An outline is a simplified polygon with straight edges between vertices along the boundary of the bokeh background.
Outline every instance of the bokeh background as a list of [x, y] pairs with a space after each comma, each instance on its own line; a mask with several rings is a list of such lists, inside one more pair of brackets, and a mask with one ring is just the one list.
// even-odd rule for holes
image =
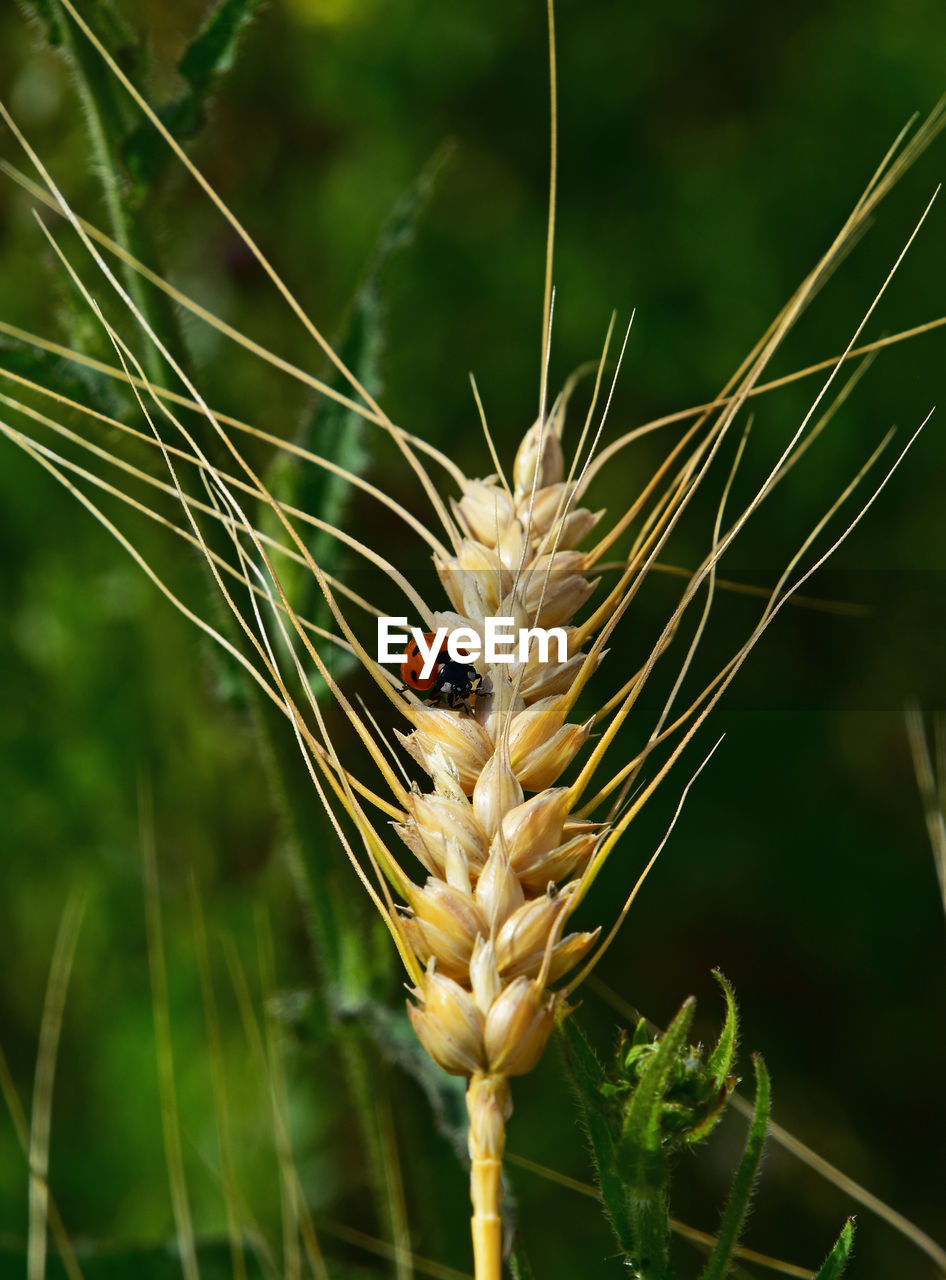
[[[141, 840], [153, 833], [160, 873], [177, 1078], [189, 1191], [209, 1273], [227, 1268], [213, 1101], [191, 901], [195, 883], [207, 924], [241, 1189], [279, 1264], [279, 1190], [270, 1116], [226, 959], [245, 971], [255, 1014], [271, 1012], [284, 1053], [291, 1139], [332, 1275], [389, 1274], [391, 1267], [345, 1233], [391, 1239], [370, 1171], [388, 1130], [400, 1155], [411, 1240], [420, 1255], [467, 1270], [465, 1173], [416, 1080], [397, 1058], [401, 979], [379, 946], [367, 987], [354, 964], [347, 1000], [328, 997], [300, 881], [356, 899], [315, 799], [273, 784], [278, 768], [239, 680], [66, 492], [6, 441], [0, 467], [3, 902], [0, 931], [0, 1030], [14, 1085], [28, 1104], [49, 962], [64, 904], [78, 890], [87, 904], [64, 1021], [52, 1125], [52, 1189], [87, 1263], [130, 1275], [173, 1274], [173, 1223], [163, 1154], [141, 875]], [[720, 965], [741, 998], [744, 1051], [761, 1050], [773, 1075], [775, 1119], [927, 1230], [943, 1239], [945, 923], [904, 734], [903, 701], [914, 695], [929, 713], [943, 708], [946, 631], [946, 444], [938, 410], [874, 509], [808, 593], [868, 607], [858, 616], [785, 609], [693, 748], [691, 769], [721, 732], [726, 735], [599, 976], [609, 991], [663, 1025], [691, 991], [707, 1038], [720, 1015], [710, 968]], [[612, 308], [635, 321], [608, 431], [711, 399], [826, 246], [900, 128], [944, 91], [942, 10], [934, 1], [770, 5], [677, 3], [670, 11], [609, 0], [560, 0], [561, 141], [553, 387], [599, 350]], [[247, 36], [193, 153], [320, 325], [335, 336], [393, 206], [445, 141], [451, 146], [409, 245], [383, 269], [383, 401], [392, 418], [447, 449], [471, 475], [490, 470], [466, 375], [474, 370], [499, 447], [507, 456], [536, 413], [547, 169], [547, 61], [542, 4], [428, 5], [399, 0], [272, 0]], [[901, 442], [944, 396], [943, 330], [882, 353], [818, 444], [726, 558], [725, 576], [764, 586], [893, 424]], [[163, 270], [236, 325], [316, 373], [322, 360], [235, 237], [189, 180], [169, 171], [143, 209]], [[73, 203], [95, 222], [105, 218], [69, 70], [14, 4], [0, 10], [1, 94]], [[940, 137], [904, 178], [774, 361], [784, 374], [843, 349], [946, 169], [946, 141]], [[512, 1167], [510, 1192], [537, 1277], [617, 1275], [610, 1235], [593, 1202]], [[746, 1243], [814, 1267], [854, 1202], [772, 1146]], [[6, 178], [0, 188], [0, 319], [56, 339], [69, 328], [68, 294], [24, 198]], [[281, 435], [294, 435], [312, 407], [297, 387], [188, 322], [186, 336], [208, 400]], [[591, 1176], [575, 1109], [554, 1051], [518, 1090], [509, 1150], [581, 1180]], [[946, 210], [937, 203], [866, 332], [872, 338], [946, 315]], [[177, 91], [174, 65], [205, 7], [178, 0], [117, 6], [151, 46], [147, 91], [158, 102]], [[712, 1231], [741, 1131], [735, 1117], [678, 1175], [675, 1216]], [[608, 920], [671, 816], [684, 771], [633, 827], [585, 915]], [[759, 401], [740, 494], [746, 498], [821, 386], [816, 378]], [[26, 1226], [27, 1170], [6, 1116], [0, 1119], [0, 1271], [21, 1274]], [[852, 1277], [932, 1277], [930, 1262], [865, 1211]], [[674, 600], [675, 580], [656, 579], [600, 677], [617, 686]], [[160, 570], [214, 617], [216, 607], [196, 557], [153, 529], [132, 529]], [[626, 506], [662, 453], [656, 436], [606, 470], [595, 505]], [[346, 519], [419, 577], [428, 567], [398, 527], [358, 501]], [[750, 627], [759, 603], [721, 595], [707, 647], [707, 671]], [[419, 512], [420, 493], [377, 436], [365, 435], [369, 477]], [[666, 559], [692, 566], [705, 548], [714, 512], [710, 493], [677, 535]], [[604, 1055], [626, 1018], [589, 986], [578, 1016]], [[697, 1254], [681, 1247], [681, 1274], [696, 1274]], [[362, 1000], [371, 1003], [372, 1035], [358, 1028]], [[258, 961], [273, 936], [273, 973]], [[24, 163], [8, 133], [2, 155]]]

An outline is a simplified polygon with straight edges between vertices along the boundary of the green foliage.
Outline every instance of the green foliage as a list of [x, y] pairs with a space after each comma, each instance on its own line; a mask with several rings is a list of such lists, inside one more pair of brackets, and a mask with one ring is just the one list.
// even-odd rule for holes
[[[157, 265], [155, 211], [147, 203], [172, 157], [169, 146], [149, 121], [142, 121], [139, 112], [98, 51], [56, 0], [21, 0], [25, 8], [44, 27], [49, 45], [62, 53], [71, 70], [86, 121], [91, 152], [102, 187], [112, 237], [119, 247], [153, 268]], [[224, 74], [233, 67], [239, 40], [261, 6], [262, 0], [220, 0], [189, 44], [176, 68], [188, 87], [179, 97], [158, 112], [173, 136], [181, 142], [195, 138], [205, 124], [208, 100]], [[93, 33], [139, 89], [148, 67], [149, 51], [144, 37], [133, 35], [110, 0], [100, 0], [80, 11]], [[175, 311], [163, 293], [147, 289], [132, 267], [121, 264], [125, 287], [147, 323], [179, 366], [187, 370], [190, 360]], [[168, 380], [164, 360], [149, 341], [142, 358], [151, 380], [161, 386]], [[80, 350], [87, 350], [78, 320], [69, 325], [69, 340]], [[107, 359], [115, 356], [101, 331], [97, 334]]]
[[[623, 1032], [610, 1066], [606, 1069], [573, 1019], [565, 1018], [560, 1027], [566, 1065], [587, 1135], [604, 1208], [629, 1272], [643, 1280], [670, 1280], [675, 1273], [671, 1255], [670, 1193], [676, 1157], [688, 1147], [704, 1140], [718, 1123], [737, 1080], [732, 1074], [738, 1036], [737, 1008], [731, 986], [720, 972], [714, 971], [726, 1003], [725, 1023], [711, 1052], [687, 1041], [696, 1001], [689, 997], [664, 1033], [653, 1037], [644, 1019], [639, 1020], [630, 1038]], [[761, 1057], [754, 1055], [755, 1102], [744, 1151], [736, 1170], [712, 1249], [698, 1280], [723, 1280], [730, 1274], [756, 1182], [766, 1138], [770, 1107], [770, 1078]], [[852, 1225], [848, 1223], [818, 1277], [839, 1277], [852, 1245]]]
[[753, 1055], [756, 1084], [755, 1104], [744, 1154], [736, 1171], [717, 1234], [717, 1242], [699, 1280], [723, 1280], [727, 1274], [742, 1231], [758, 1172], [766, 1136], [770, 1105], [770, 1086], [768, 1074], [760, 1055]]
[[853, 1245], [855, 1233], [855, 1221], [852, 1216], [844, 1225], [838, 1239], [824, 1263], [815, 1276], [813, 1280], [837, 1280], [843, 1274], [850, 1256]]
[[[124, 65], [130, 66], [135, 43], [111, 0], [97, 0], [92, 4], [84, 7], [83, 12], [86, 20], [108, 49], [112, 51]], [[73, 27], [65, 11], [57, 0], [20, 0], [21, 6], [44, 26], [48, 43], [56, 49], [71, 49]]]
[[[101, 135], [96, 141], [99, 163], [120, 170], [126, 186], [126, 199], [139, 208], [168, 168], [171, 156], [166, 144], [149, 121], [142, 121], [100, 58], [57, 0], [20, 0], [26, 10], [43, 24], [50, 45], [66, 53], [84, 100], [92, 133]], [[210, 98], [235, 63], [240, 42], [265, 0], [218, 0], [187, 46], [175, 69], [187, 87], [175, 98], [158, 109], [158, 115], [177, 141], [193, 140], [205, 126]], [[97, 37], [134, 81], [139, 81], [147, 70], [150, 55], [144, 38], [133, 35], [110, 0], [100, 0], [79, 10]]]
[[535, 1274], [528, 1258], [520, 1237], [517, 1232], [508, 1259], [508, 1268], [511, 1280], [536, 1280]]
[[[382, 363], [385, 348], [384, 313], [381, 290], [383, 275], [393, 258], [413, 242], [418, 222], [452, 149], [448, 145], [440, 148], [397, 202], [381, 232], [361, 282], [348, 309], [341, 340], [335, 345], [343, 362], [370, 395], [377, 398], [383, 390]], [[328, 526], [343, 528], [354, 496], [352, 485], [345, 475], [313, 465], [294, 454], [284, 453], [274, 461], [267, 481], [281, 502], [314, 514]], [[370, 433], [377, 429], [336, 400], [321, 396], [297, 435], [296, 444], [352, 475], [363, 475], [372, 459]], [[287, 566], [282, 583], [298, 611], [326, 629], [335, 629], [331, 613], [314, 578], [303, 566]], [[327, 529], [317, 529], [307, 541], [314, 562], [327, 574], [339, 575], [353, 559], [339, 539]], [[327, 382], [335, 392], [351, 395], [350, 383], [332, 366], [325, 371]], [[335, 677], [341, 679], [354, 665], [354, 660], [332, 653]], [[312, 671], [309, 678], [317, 696], [324, 699], [328, 691], [319, 673]], [[262, 528], [272, 528], [275, 517], [265, 509], [261, 514]]]
[[95, 371], [68, 361], [53, 353], [0, 338], [0, 367], [31, 382], [54, 389], [58, 393], [105, 413], [114, 414], [120, 409], [120, 402], [110, 381]]
[[726, 1001], [726, 1017], [718, 1042], [705, 1061], [702, 1048], [688, 1044], [687, 1036], [695, 1009], [695, 999], [688, 998], [663, 1036], [652, 1038], [642, 1018], [628, 1041], [623, 1035], [610, 1070], [605, 1070], [574, 1021], [567, 1019], [562, 1024], [566, 1061], [590, 1142], [605, 1209], [629, 1267], [647, 1280], [659, 1280], [670, 1275], [669, 1190], [675, 1156], [688, 1146], [704, 1139], [719, 1120], [735, 1080], [730, 1075], [737, 1036], [736, 1006], [728, 982], [717, 973]]
[[716, 1088], [722, 1090], [729, 1080], [731, 1074], [737, 1048], [738, 1030], [738, 1022], [735, 998], [730, 984], [718, 969], [713, 972], [722, 989], [726, 1003], [726, 1016], [717, 1044], [707, 1060], [707, 1069]]
[[[206, 123], [209, 99], [225, 75], [233, 68], [241, 39], [262, 7], [265, 0], [220, 0], [191, 41], [178, 63], [177, 70], [187, 87], [178, 97], [161, 107], [158, 113], [163, 122], [176, 139], [183, 142], [196, 138]], [[165, 173], [171, 158], [169, 149], [149, 122], [141, 122], [125, 136], [121, 152], [125, 168], [133, 182], [135, 200], [139, 204]]]
[[[181, 1280], [181, 1263], [176, 1240], [172, 1239], [148, 1246], [128, 1247], [95, 1246], [86, 1243], [77, 1249], [77, 1258], [84, 1280]], [[207, 1241], [198, 1246], [197, 1257], [201, 1280], [233, 1280], [232, 1255], [228, 1243]], [[28, 1273], [25, 1254], [3, 1248], [0, 1252], [0, 1280], [14, 1280]], [[273, 1270], [256, 1254], [248, 1248], [245, 1252], [246, 1280], [268, 1280]], [[52, 1253], [48, 1259], [46, 1273], [48, 1280], [67, 1280], [67, 1272], [57, 1254]]]

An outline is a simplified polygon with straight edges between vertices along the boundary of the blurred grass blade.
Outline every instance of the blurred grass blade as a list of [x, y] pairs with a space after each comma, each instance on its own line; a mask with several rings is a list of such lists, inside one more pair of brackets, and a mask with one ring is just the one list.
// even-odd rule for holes
[[[11, 1074], [5, 1053], [0, 1045], [0, 1091], [11, 1119], [18, 1144], [24, 1157], [29, 1159], [29, 1132], [25, 1114]], [[52, 1194], [47, 1187], [47, 1202], [46, 1207], [48, 1223], [68, 1280], [84, 1280], [72, 1245]], [[17, 1269], [18, 1276], [24, 1274], [27, 1268], [25, 1264]]]
[[[895, 1209], [835, 1166], [776, 1122], [770, 1121], [768, 1128], [770, 1137], [833, 1185], [884, 1221], [928, 1256], [941, 1271], [946, 1272], [946, 1250], [926, 1232]], [[744, 1115], [751, 1115], [752, 1108], [746, 1099], [734, 1093], [732, 1101], [734, 1108]]]
[[[924, 726], [923, 713], [918, 703], [910, 701], [905, 710], [906, 727], [916, 779], [939, 883], [943, 906], [946, 911], [946, 803], [946, 776], [935, 766]], [[946, 723], [941, 716], [934, 721], [934, 735], [937, 743], [942, 742]]]
[[196, 879], [193, 875], [190, 882], [193, 930], [203, 1000], [221, 1171], [221, 1187], [226, 1207], [233, 1280], [248, 1280], [241, 1224], [241, 1198], [236, 1178], [231, 1139], [231, 1130], [226, 1091], [226, 1077], [204, 913]]
[[[280, 1175], [280, 1192], [285, 1212], [285, 1196], [291, 1193], [293, 1210], [297, 1218], [310, 1269], [317, 1280], [329, 1280], [315, 1228], [294, 1163], [287, 1126], [286, 1111], [280, 1100], [277, 1085], [273, 1078], [271, 1063], [272, 1043], [269, 1039], [270, 1028], [265, 1043], [255, 1013], [245, 971], [232, 939], [224, 938], [224, 952], [246, 1039], [270, 1109], [273, 1145]], [[265, 969], [267, 962], [265, 952], [261, 951]]]
[[363, 1140], [369, 1156], [371, 1179], [384, 1228], [393, 1241], [393, 1256], [397, 1280], [411, 1280], [413, 1275], [410, 1236], [398, 1150], [386, 1080], [378, 1068], [377, 1055], [370, 1044], [351, 1028], [346, 1028], [342, 1049], [346, 1070], [346, 1078], [358, 1117]]
[[[82, 1244], [83, 1280], [180, 1280], [181, 1269], [174, 1238], [141, 1241], [87, 1238]], [[201, 1240], [197, 1253], [203, 1280], [232, 1280], [229, 1250], [225, 1240], [212, 1236]], [[23, 1276], [26, 1269], [26, 1259], [20, 1248], [0, 1245], [0, 1274], [7, 1280]], [[273, 1280], [256, 1259], [250, 1256], [247, 1280]], [[49, 1280], [62, 1280], [63, 1274], [58, 1268], [53, 1269], [51, 1260]], [[338, 1271], [332, 1277], [347, 1280], [348, 1272]], [[359, 1280], [371, 1280], [365, 1273], [359, 1273]]]
[[[330, 1222], [323, 1225], [324, 1233], [381, 1257], [394, 1260], [396, 1249], [390, 1243], [380, 1240], [357, 1229], [337, 1222]], [[412, 1264], [417, 1274], [430, 1277], [434, 1280], [473, 1280], [472, 1276], [467, 1273], [416, 1254], [412, 1254]], [[348, 1280], [348, 1276], [377, 1275], [374, 1271], [370, 1273], [359, 1270], [350, 1271], [333, 1268], [332, 1280]]]
[[178, 1242], [185, 1280], [199, 1280], [199, 1269], [182, 1156], [171, 1031], [152, 807], [149, 790], [142, 781], [139, 788], [139, 805], [141, 817], [141, 847], [148, 955], [151, 984], [158, 1078], [167, 1169]]
[[50, 1143], [52, 1102], [56, 1062], [69, 980], [85, 907], [82, 898], [74, 895], [66, 904], [56, 938], [43, 1009], [36, 1066], [29, 1140], [29, 1201], [28, 1280], [43, 1280], [46, 1267], [47, 1246], [49, 1149]]
[[717, 1236], [717, 1242], [699, 1280], [724, 1280], [728, 1273], [732, 1259], [742, 1231], [758, 1171], [765, 1140], [770, 1106], [770, 1085], [768, 1073], [761, 1056], [757, 1054], [753, 1057], [756, 1081], [756, 1098], [754, 1112], [744, 1154], [736, 1172]]
[[280, 1172], [280, 1197], [283, 1219], [284, 1256], [283, 1273], [285, 1280], [298, 1280], [301, 1275], [300, 1236], [306, 1249], [311, 1270], [317, 1280], [329, 1280], [324, 1260], [304, 1198], [295, 1163], [292, 1140], [288, 1088], [285, 1071], [283, 1032], [268, 1011], [275, 997], [275, 959], [271, 930], [266, 912], [261, 908], [257, 913], [257, 942], [260, 979], [266, 1013], [263, 1023], [262, 1061], [270, 1095], [274, 1127], [274, 1138]]

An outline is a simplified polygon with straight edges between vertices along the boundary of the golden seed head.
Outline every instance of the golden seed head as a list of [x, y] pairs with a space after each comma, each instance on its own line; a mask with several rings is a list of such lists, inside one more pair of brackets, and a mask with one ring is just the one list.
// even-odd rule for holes
[[529, 525], [532, 539], [536, 541], [544, 538], [554, 523], [568, 507], [569, 496], [574, 493], [575, 486], [556, 483], [536, 490], [534, 501], [531, 500], [531, 492], [527, 493], [517, 505], [517, 515], [523, 524]]
[[548, 980], [555, 981], [568, 972], [583, 959], [600, 936], [601, 930], [600, 926], [593, 931], [569, 934], [553, 948]]
[[555, 847], [562, 842], [564, 824], [570, 810], [572, 802], [571, 790], [566, 787], [549, 788], [525, 801], [506, 813], [502, 823], [502, 834], [512, 863], [530, 853], [541, 854]]
[[464, 985], [467, 980], [470, 951], [463, 939], [434, 925], [412, 918], [406, 918], [400, 923], [410, 947], [423, 966], [435, 962], [439, 972]]
[[504, 922], [525, 900], [524, 892], [519, 880], [510, 866], [508, 857], [500, 841], [494, 841], [489, 857], [478, 880], [475, 892], [476, 901], [489, 924], [489, 929], [484, 934], [496, 932]]
[[429, 873], [443, 876], [444, 867], [437, 859], [437, 854], [442, 853], [442, 849], [433, 844], [429, 847], [423, 832], [414, 821], [404, 823], [391, 822], [395, 832], [421, 863]]
[[488, 547], [494, 547], [503, 531], [515, 515], [513, 503], [506, 490], [497, 485], [475, 480], [466, 481], [463, 487], [463, 496], [458, 503], [453, 502], [453, 508], [464, 530], [470, 538]]
[[475, 785], [472, 800], [472, 807], [477, 823], [488, 840], [492, 840], [505, 816], [523, 802], [523, 790], [511, 768], [503, 751], [496, 751], [486, 765]]
[[469, 539], [461, 541], [457, 556], [445, 561], [435, 556], [434, 563], [441, 581], [455, 609], [470, 620], [476, 628], [482, 627], [485, 617], [497, 615], [500, 601], [509, 593], [514, 584], [518, 561], [510, 568], [504, 564], [496, 550]]
[[513, 470], [517, 501], [527, 497], [534, 487], [540, 489], [560, 483], [564, 475], [564, 458], [558, 435], [551, 422], [539, 420], [526, 432], [517, 452]]
[[583, 870], [589, 861], [601, 837], [595, 833], [587, 833], [575, 837], [552, 849], [544, 852], [533, 850], [526, 846], [512, 861], [514, 871], [525, 888], [534, 892], [544, 890], [549, 883], [557, 883], [576, 872]]
[[465, 951], [467, 958], [471, 955], [474, 940], [479, 933], [487, 933], [486, 923], [480, 910], [473, 898], [444, 880], [430, 876], [423, 887], [411, 886], [406, 892], [409, 904], [419, 922], [432, 925], [454, 938]]
[[470, 994], [456, 982], [430, 968], [424, 974], [414, 994], [420, 1001], [419, 1007], [408, 1002], [408, 1013], [415, 1031], [430, 1056], [448, 1073], [469, 1076], [485, 1069], [484, 1018]]
[[496, 548], [501, 563], [505, 569], [515, 575], [528, 561], [532, 557], [526, 553], [526, 538], [525, 529], [518, 519], [514, 519], [507, 525]]
[[589, 581], [582, 574], [585, 560], [584, 554], [576, 551], [560, 551], [553, 555], [544, 555], [537, 558], [523, 576], [521, 584], [526, 611], [537, 626], [550, 627], [569, 622], [593, 592], [599, 580]]
[[500, 930], [495, 943], [496, 962], [502, 975], [508, 979], [511, 970], [521, 973], [529, 972], [534, 964], [534, 975], [540, 966], [553, 929], [566, 907], [567, 899], [578, 885], [574, 883], [565, 887], [560, 894], [552, 897], [546, 894], [525, 903], [509, 916]]
[[492, 743], [482, 726], [473, 717], [451, 710], [421, 706], [410, 706], [409, 714], [417, 727], [414, 732], [406, 736], [398, 734], [398, 738], [414, 758], [430, 773], [439, 762], [434, 753], [440, 750], [449, 757], [460, 785], [466, 794], [472, 794], [476, 782], [484, 766], [493, 753]]
[[491, 696], [485, 702], [484, 728], [491, 742], [498, 742], [505, 731], [505, 724], [524, 710], [526, 705], [520, 693], [517, 689], [513, 664], [491, 668]]
[[605, 513], [603, 509], [593, 512], [585, 508], [578, 508], [561, 517], [550, 529], [546, 541], [550, 547], [555, 547], [558, 552], [576, 547], [594, 527]]
[[514, 768], [518, 761], [542, 745], [563, 726], [565, 711], [565, 700], [563, 696], [541, 699], [514, 715], [509, 726], [509, 747]]
[[590, 720], [583, 725], [564, 723], [564, 697], [556, 696], [541, 700], [526, 708], [513, 718], [510, 728], [509, 747], [512, 766], [522, 786], [529, 790], [542, 790], [553, 785], [558, 777], [575, 756], [587, 738], [594, 721]]
[[492, 940], [479, 937], [475, 941], [469, 968], [470, 981], [475, 1002], [485, 1016], [501, 991], [502, 985], [498, 969], [494, 944]]
[[[578, 651], [564, 663], [541, 663], [531, 654], [520, 685], [520, 691], [524, 702], [531, 703], [545, 698], [563, 694], [572, 686], [585, 659], [585, 655]], [[600, 661], [600, 655], [594, 662], [595, 669]]]
[[445, 868], [445, 879], [450, 886], [456, 889], [468, 898], [472, 896], [472, 888], [469, 862], [458, 840], [451, 838], [446, 841]]
[[486, 922], [473, 896], [445, 881], [431, 877], [422, 889], [413, 887], [406, 892], [415, 918], [404, 921], [404, 927], [412, 948], [425, 965], [433, 958], [444, 974], [465, 982], [476, 936], [487, 931]]
[[447, 798], [433, 793], [412, 795], [408, 798], [406, 807], [413, 821], [409, 826], [416, 835], [406, 842], [417, 852], [413, 839], [419, 840], [426, 848], [428, 857], [437, 865], [437, 874], [443, 874], [446, 841], [452, 839], [459, 842], [472, 873], [478, 874], [488, 857], [488, 844], [469, 800], [464, 796], [460, 799]]
[[[525, 434], [514, 464], [514, 497], [492, 479], [463, 482], [461, 498], [451, 504], [463, 538], [454, 556], [433, 559], [454, 611], [437, 614], [437, 626], [467, 626], [482, 634], [488, 617], [509, 618], [515, 631], [564, 625], [569, 644], [565, 661], [542, 661], [536, 638], [524, 661], [478, 665], [490, 696], [476, 700], [473, 716], [461, 709], [409, 704], [414, 731], [401, 741], [433, 778], [434, 792], [422, 795], [415, 788], [406, 800], [407, 820], [395, 828], [432, 874], [425, 886], [406, 893], [414, 915], [403, 923], [410, 944], [428, 968], [410, 1017], [429, 1052], [446, 1070], [474, 1075], [468, 1099], [480, 1088], [490, 1093], [478, 1110], [486, 1137], [494, 1120], [500, 1133], [509, 1095], [488, 1082], [530, 1070], [540, 1056], [552, 1028], [559, 997], [544, 990], [544, 984], [564, 974], [586, 954], [597, 933], [560, 934], [574, 884], [555, 894], [553, 886], [587, 863], [600, 837], [598, 825], [570, 820], [571, 790], [553, 785], [587, 739], [592, 723], [567, 723], [566, 695], [586, 659], [571, 620], [597, 585], [585, 577], [587, 556], [575, 549], [602, 514], [573, 506], [579, 486], [563, 481], [564, 461], [556, 423], [536, 424]], [[523, 789], [541, 792], [527, 801]]]
[[584, 725], [566, 724], [545, 743], [515, 762], [516, 772], [524, 789], [540, 791], [554, 784], [562, 772], [573, 759], [589, 736], [594, 721], [590, 718]]
[[532, 1070], [537, 1063], [554, 1026], [556, 996], [547, 994], [539, 984], [524, 977], [517, 977], [495, 1000], [486, 1018], [484, 1038], [490, 1071], [507, 1076], [524, 1074]]
[[[466, 801], [466, 795], [460, 783], [458, 770], [454, 761], [448, 757], [441, 747], [437, 745], [430, 752], [428, 758], [428, 771], [431, 776], [436, 794], [443, 797], [462, 801]], [[415, 787], [415, 794], [419, 794]]]

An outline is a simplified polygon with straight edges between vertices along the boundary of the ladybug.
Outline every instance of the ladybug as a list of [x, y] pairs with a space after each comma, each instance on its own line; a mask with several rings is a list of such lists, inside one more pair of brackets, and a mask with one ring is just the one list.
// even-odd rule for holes
[[[401, 677], [407, 687], [419, 692], [432, 692], [434, 705], [443, 700], [451, 709], [462, 708], [468, 711], [472, 710], [468, 701], [470, 697], [482, 696], [484, 692], [481, 688], [483, 678], [471, 663], [453, 660], [449, 655], [445, 639], [429, 675], [423, 676], [424, 655], [416, 639], [411, 639], [407, 647], [405, 660], [401, 663]], [[436, 638], [434, 633], [426, 632], [423, 637], [426, 646], [430, 646]]]

